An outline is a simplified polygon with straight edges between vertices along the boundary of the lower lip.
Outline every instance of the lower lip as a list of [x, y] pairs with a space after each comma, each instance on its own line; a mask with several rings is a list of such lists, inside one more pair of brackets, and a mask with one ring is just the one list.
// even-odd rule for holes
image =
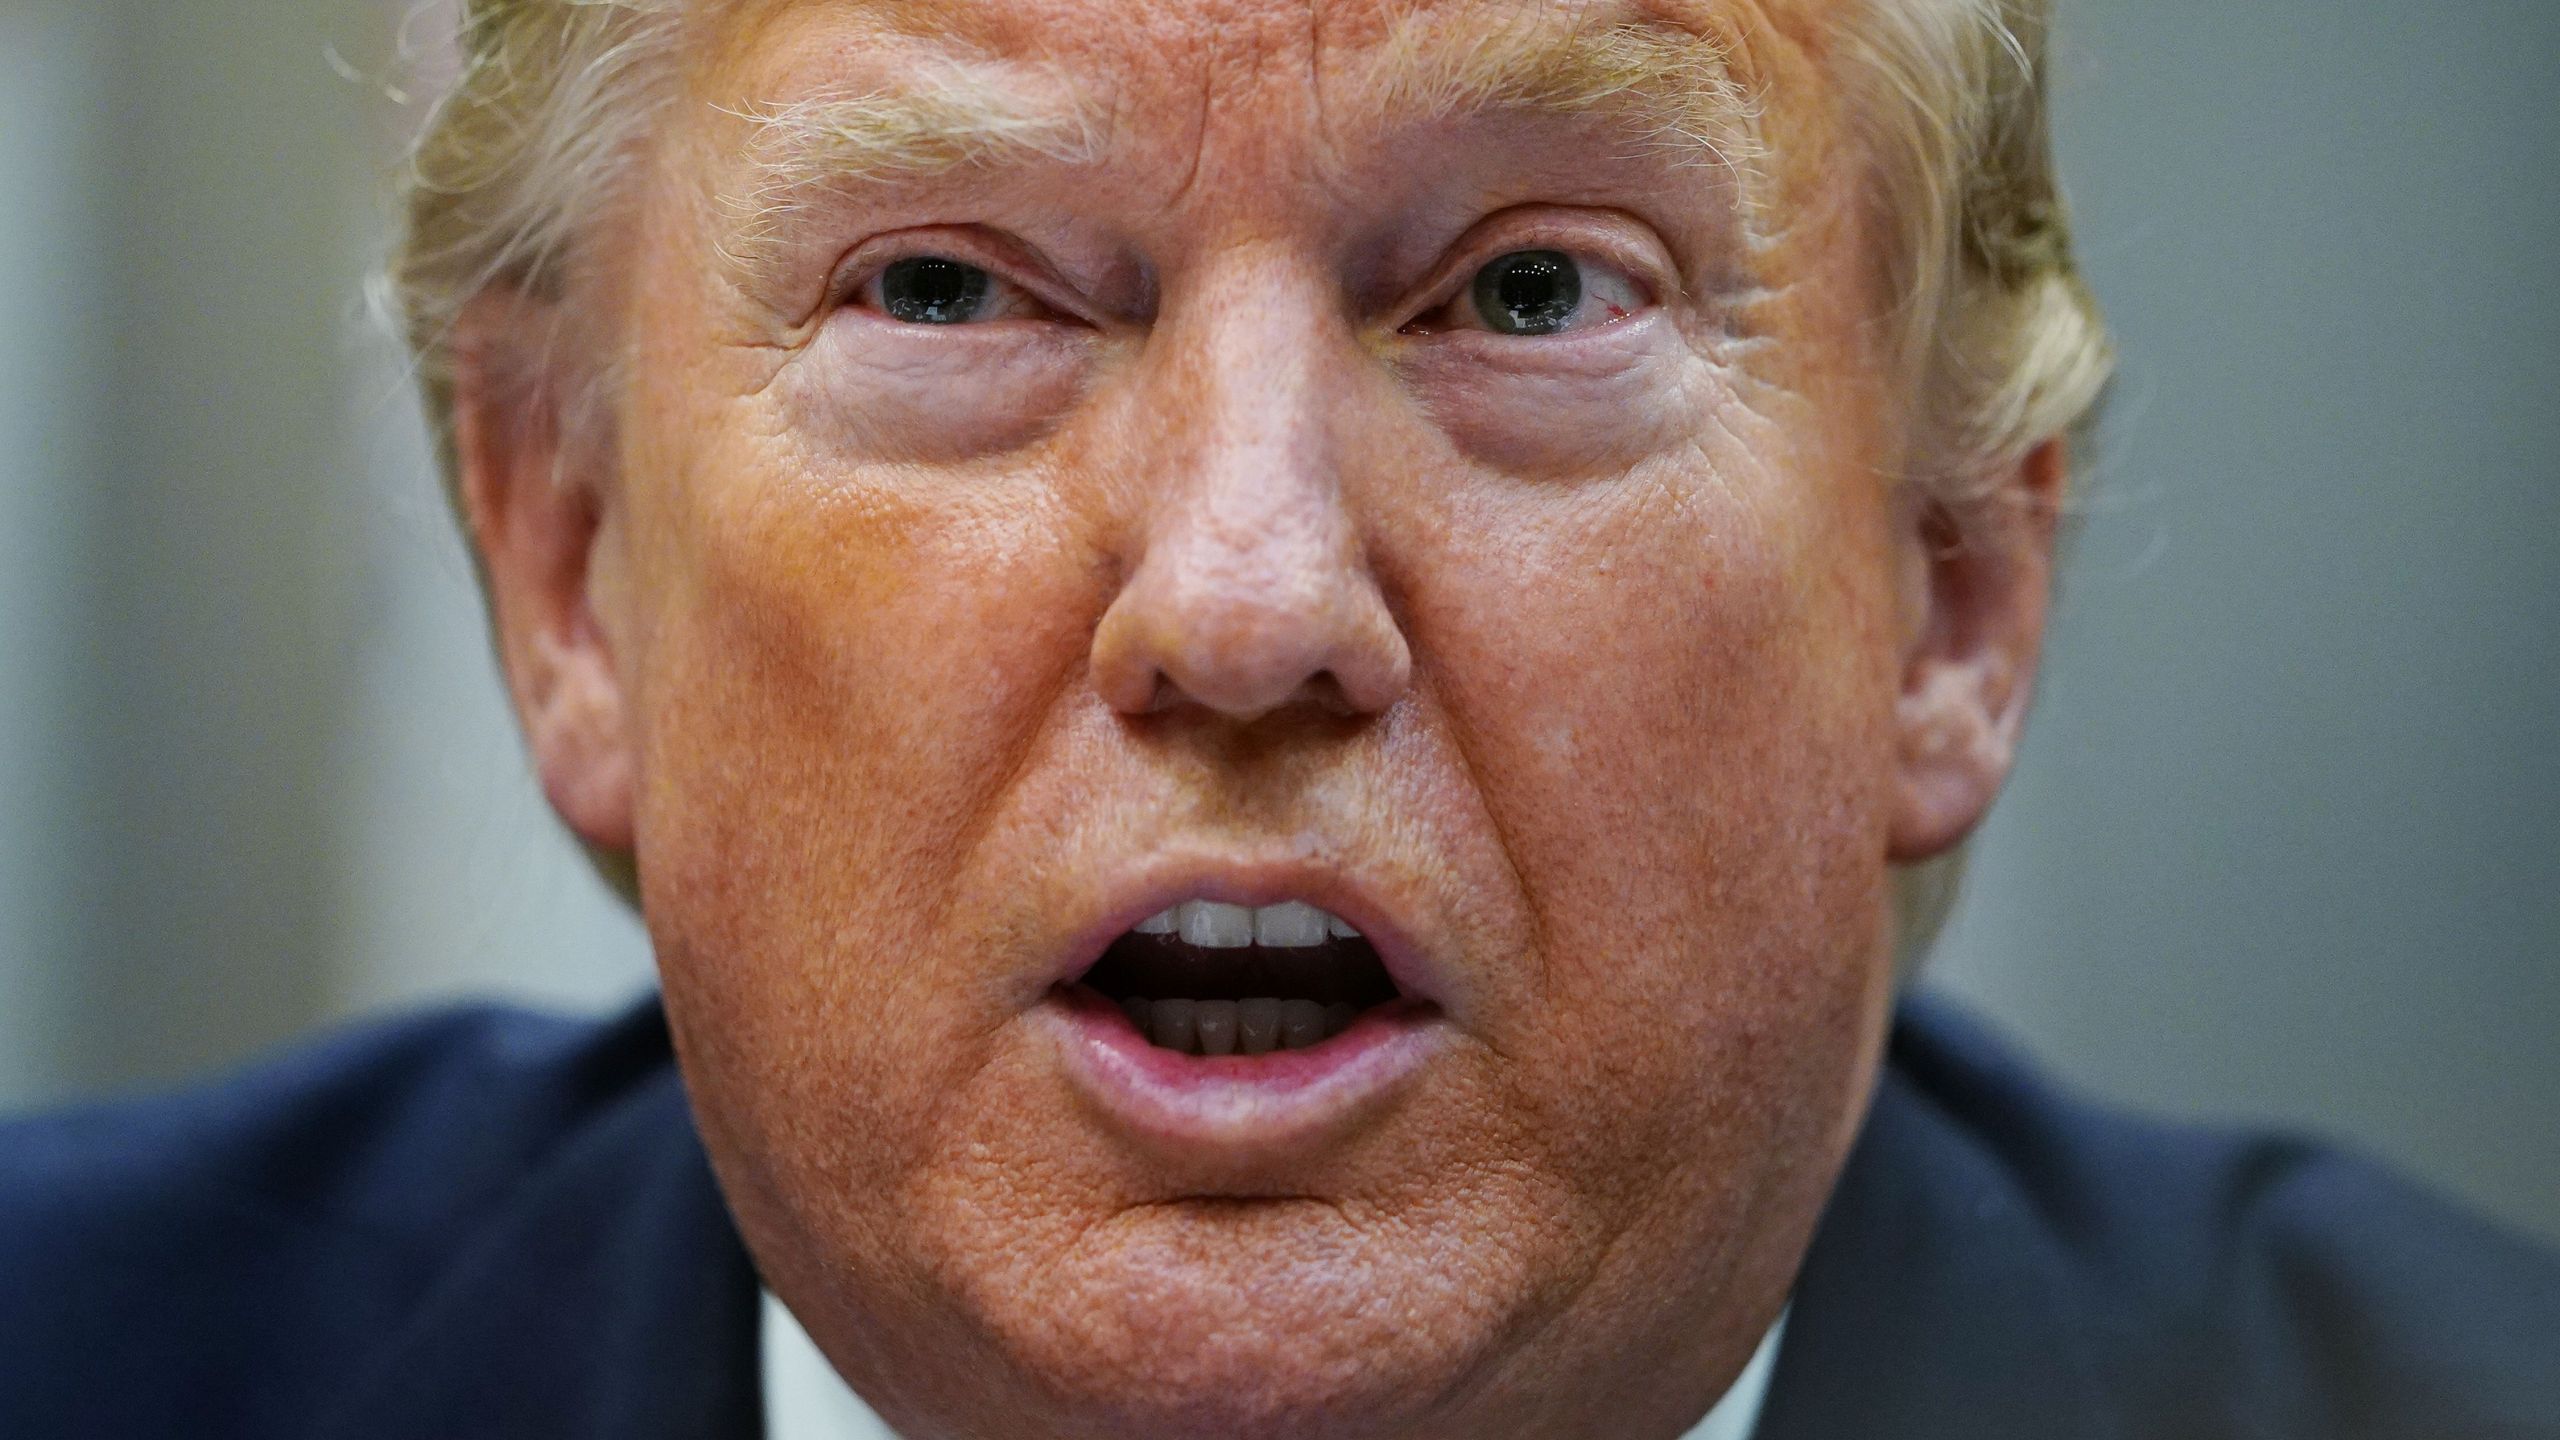
[[1096, 991], [1078, 985], [1055, 992], [1045, 1008], [1064, 1031], [1061, 1048], [1070, 1077], [1084, 1094], [1136, 1137], [1192, 1153], [1249, 1155], [1298, 1148], [1336, 1138], [1384, 1104], [1440, 1050], [1442, 1039], [1437, 1008], [1407, 1001], [1374, 1008], [1339, 1034], [1311, 1047], [1252, 1056], [1194, 1056], [1154, 1046], [1118, 1006]]

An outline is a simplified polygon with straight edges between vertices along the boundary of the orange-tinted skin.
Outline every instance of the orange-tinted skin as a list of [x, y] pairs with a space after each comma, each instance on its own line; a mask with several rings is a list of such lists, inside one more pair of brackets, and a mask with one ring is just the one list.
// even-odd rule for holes
[[[1381, 113], [1348, 77], [1380, 31], [1374, 6], [1325, 0], [980, 0], [937, 7], [760, 3], [702, 17], [686, 83], [581, 321], [627, 351], [608, 459], [558, 454], [504, 357], [512, 301], [491, 300], [466, 330], [459, 412], [466, 487], [510, 675], [549, 794], [589, 840], [634, 848], [684, 1073], [716, 1168], [763, 1272], [853, 1384], [907, 1436], [1676, 1436], [1718, 1396], [1776, 1315], [1868, 1099], [1891, 995], [1888, 868], [1960, 838], [1998, 788], [2043, 618], [2045, 527], [1989, 523], [1967, 559], [1934, 554], [1901, 472], [1900, 402], [1878, 356], [1879, 262], [1815, 1], [1686, 7], [1663, 19], [1724, 37], [1765, 106], [1751, 174], [1667, 162], [1592, 117], [1504, 114], [1431, 125]], [[1138, 1143], [1073, 1090], [1041, 1013], [1063, 949], [1144, 863], [1308, 865], [1361, 886], [1446, 976], [1442, 1052], [1418, 1078], [1311, 1147], [1185, 1151]], [[770, 274], [749, 283], [721, 259], [749, 106], [880, 83], [946, 54], [1031, 61], [1109, 104], [1110, 140], [1092, 160], [844, 190], [796, 211]], [[1648, 283], [1653, 304], [1613, 324], [1535, 341], [1431, 324], [1484, 259], [1531, 243], [1582, 246]], [[829, 293], [845, 257], [895, 234], [1048, 286], [1055, 313], [965, 327], [909, 327]], [[2048, 501], [2060, 463], [2048, 447], [2011, 482]]]

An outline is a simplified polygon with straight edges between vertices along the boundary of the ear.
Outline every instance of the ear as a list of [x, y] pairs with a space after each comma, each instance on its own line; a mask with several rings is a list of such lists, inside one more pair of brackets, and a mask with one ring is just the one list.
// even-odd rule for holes
[[2050, 605], [2056, 525], [2067, 481], [2068, 461], [2064, 442], [2054, 438], [2034, 448], [1993, 494], [1956, 516], [1941, 502], [1918, 498], [1906, 502], [1902, 518], [1903, 598], [1906, 637], [1897, 714], [1899, 790], [1890, 836], [1891, 857], [1900, 863], [1926, 859], [1957, 846], [1985, 815], [2009, 773], [2027, 709]]
[[454, 448], [461, 510], [479, 559], [491, 609], [497, 649], [534, 765], [553, 808], [590, 847], [626, 853], [633, 845], [635, 754], [623, 683], [597, 605], [600, 542], [610, 534], [599, 458], [571, 436], [553, 339], [559, 327], [549, 305], [494, 287], [468, 305], [451, 337]]

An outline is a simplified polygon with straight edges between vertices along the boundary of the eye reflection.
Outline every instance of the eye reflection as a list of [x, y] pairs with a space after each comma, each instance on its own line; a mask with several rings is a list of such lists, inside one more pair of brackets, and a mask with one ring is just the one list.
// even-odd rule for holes
[[895, 261], [881, 272], [878, 282], [880, 309], [892, 318], [910, 324], [953, 325], [980, 318], [987, 310], [992, 287], [990, 274], [984, 268], [937, 256], [918, 256]]
[[1497, 334], [1544, 335], [1560, 332], [1573, 318], [1584, 296], [1581, 268], [1572, 256], [1553, 250], [1526, 250], [1500, 256], [1478, 271], [1471, 290], [1478, 317]]
[[1655, 303], [1650, 287], [1625, 269], [1608, 261], [1549, 247], [1502, 252], [1477, 270], [1463, 291], [1403, 327], [1406, 334], [1428, 335], [1457, 330], [1479, 331], [1507, 337], [1545, 337], [1604, 328], [1628, 320]]

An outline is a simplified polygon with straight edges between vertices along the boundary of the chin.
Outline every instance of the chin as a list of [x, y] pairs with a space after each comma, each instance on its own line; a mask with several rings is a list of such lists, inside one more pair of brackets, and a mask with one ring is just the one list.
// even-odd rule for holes
[[1408, 1434], [1496, 1348], [1506, 1306], [1484, 1288], [1483, 1255], [1456, 1270], [1430, 1261], [1434, 1246], [1414, 1244], [1391, 1222], [1366, 1229], [1331, 1203], [1302, 1199], [1198, 1199], [1134, 1207], [1095, 1223], [1074, 1248], [1026, 1275], [1007, 1256], [962, 1299], [1047, 1416], [1084, 1416], [1077, 1433], [1127, 1437], [1354, 1437]]

